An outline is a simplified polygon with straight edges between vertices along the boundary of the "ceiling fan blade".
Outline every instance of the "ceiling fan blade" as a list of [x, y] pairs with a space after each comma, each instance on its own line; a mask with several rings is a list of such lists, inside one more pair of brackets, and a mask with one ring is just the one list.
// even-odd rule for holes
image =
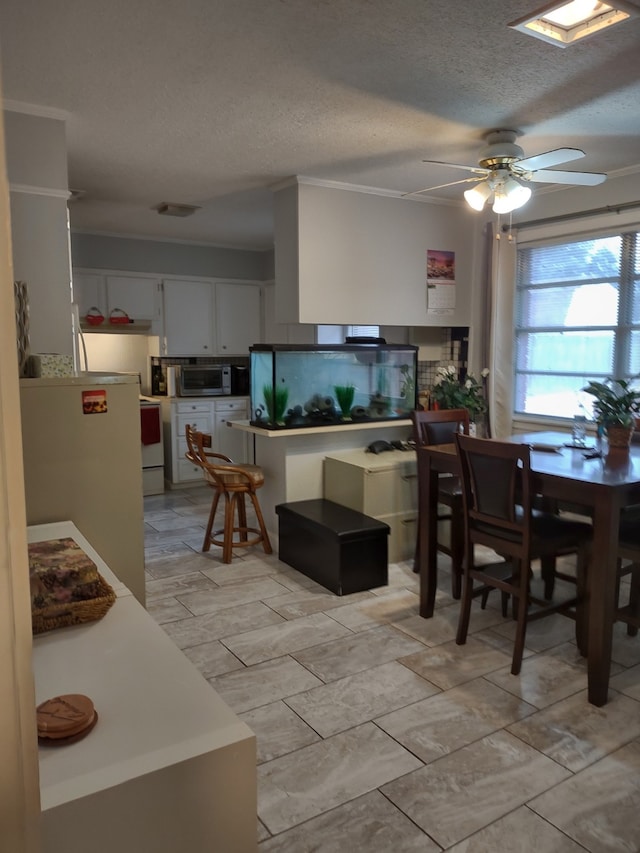
[[478, 166], [472, 166], [459, 164], [455, 164], [446, 162], [429, 160], [423, 160], [422, 162], [424, 163], [447, 167], [469, 171], [483, 176], [489, 174], [491, 170]]
[[481, 176], [473, 177], [447, 183], [426, 188], [416, 191], [406, 193], [401, 196], [403, 198], [424, 193], [451, 186], [473, 182], [483, 181], [484, 175]]
[[579, 159], [585, 156], [585, 152], [579, 149], [569, 148], [560, 148], [546, 152], [516, 161], [515, 165], [527, 171], [534, 171], [574, 160]]
[[598, 185], [606, 180], [607, 175], [603, 173], [573, 172], [557, 170], [537, 170], [529, 177], [524, 178], [532, 182], [551, 183], [591, 186]]

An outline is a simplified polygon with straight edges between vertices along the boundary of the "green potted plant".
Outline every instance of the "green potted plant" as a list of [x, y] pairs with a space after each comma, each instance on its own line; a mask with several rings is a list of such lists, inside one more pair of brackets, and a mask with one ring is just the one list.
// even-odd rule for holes
[[593, 412], [596, 421], [603, 429], [607, 436], [610, 447], [628, 447], [634, 430], [636, 417], [640, 414], [640, 389], [632, 387], [632, 382], [639, 377], [635, 376], [627, 380], [609, 377], [603, 382], [591, 380], [582, 390], [594, 397]]
[[460, 381], [458, 377], [458, 370], [453, 364], [446, 367], [438, 367], [436, 371], [436, 379], [431, 391], [430, 397], [439, 409], [447, 409], [464, 408], [469, 411], [470, 420], [474, 421], [488, 410], [487, 403], [484, 394], [484, 381], [489, 373], [488, 368], [484, 368], [481, 373], [482, 380], [479, 381], [469, 373], [464, 380]]

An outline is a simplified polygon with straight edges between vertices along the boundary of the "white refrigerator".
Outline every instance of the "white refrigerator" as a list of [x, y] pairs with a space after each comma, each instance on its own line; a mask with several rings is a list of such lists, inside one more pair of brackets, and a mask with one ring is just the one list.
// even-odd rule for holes
[[88, 540], [115, 574], [144, 606], [144, 532], [139, 384], [137, 376], [87, 373], [75, 377], [20, 379], [21, 412], [27, 523], [32, 524], [71, 520]]

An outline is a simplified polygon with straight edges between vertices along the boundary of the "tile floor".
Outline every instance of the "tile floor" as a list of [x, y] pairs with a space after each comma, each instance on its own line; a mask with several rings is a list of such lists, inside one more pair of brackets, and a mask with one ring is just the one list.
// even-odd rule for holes
[[365, 850], [369, 853], [453, 851], [457, 853], [569, 853], [640, 852], [640, 638], [627, 638], [624, 626], [616, 625], [609, 704], [599, 710], [587, 702], [585, 664], [575, 648], [572, 622], [558, 615], [530, 625], [526, 654], [520, 677], [510, 675], [512, 622], [502, 619], [495, 594], [484, 612], [475, 603], [467, 645], [454, 644], [458, 604], [451, 599], [445, 565], [433, 620], [418, 617], [418, 583], [409, 563], [391, 564], [389, 586], [338, 598], [260, 548], [249, 549], [227, 566], [221, 563], [219, 548], [203, 555], [200, 550], [212, 492], [204, 486], [145, 498], [147, 605], [150, 613], [257, 736], [258, 770], [258, 833], [260, 853], [339, 853]]

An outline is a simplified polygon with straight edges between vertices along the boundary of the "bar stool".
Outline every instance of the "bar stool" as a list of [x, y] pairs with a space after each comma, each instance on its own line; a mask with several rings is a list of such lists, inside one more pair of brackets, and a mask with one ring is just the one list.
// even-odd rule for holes
[[[256, 492], [264, 483], [264, 473], [259, 466], [248, 464], [237, 465], [227, 456], [206, 450], [211, 447], [211, 436], [195, 430], [186, 425], [187, 452], [185, 457], [202, 468], [206, 482], [215, 492], [212, 502], [202, 550], [208, 552], [212, 544], [222, 548], [223, 563], [231, 563], [233, 549], [253, 546], [262, 543], [265, 553], [273, 553]], [[248, 527], [247, 522], [245, 498], [248, 494], [256, 514], [258, 527]], [[223, 529], [213, 530], [217, 507], [222, 496], [225, 504]], [[249, 534], [254, 534], [250, 539]]]

